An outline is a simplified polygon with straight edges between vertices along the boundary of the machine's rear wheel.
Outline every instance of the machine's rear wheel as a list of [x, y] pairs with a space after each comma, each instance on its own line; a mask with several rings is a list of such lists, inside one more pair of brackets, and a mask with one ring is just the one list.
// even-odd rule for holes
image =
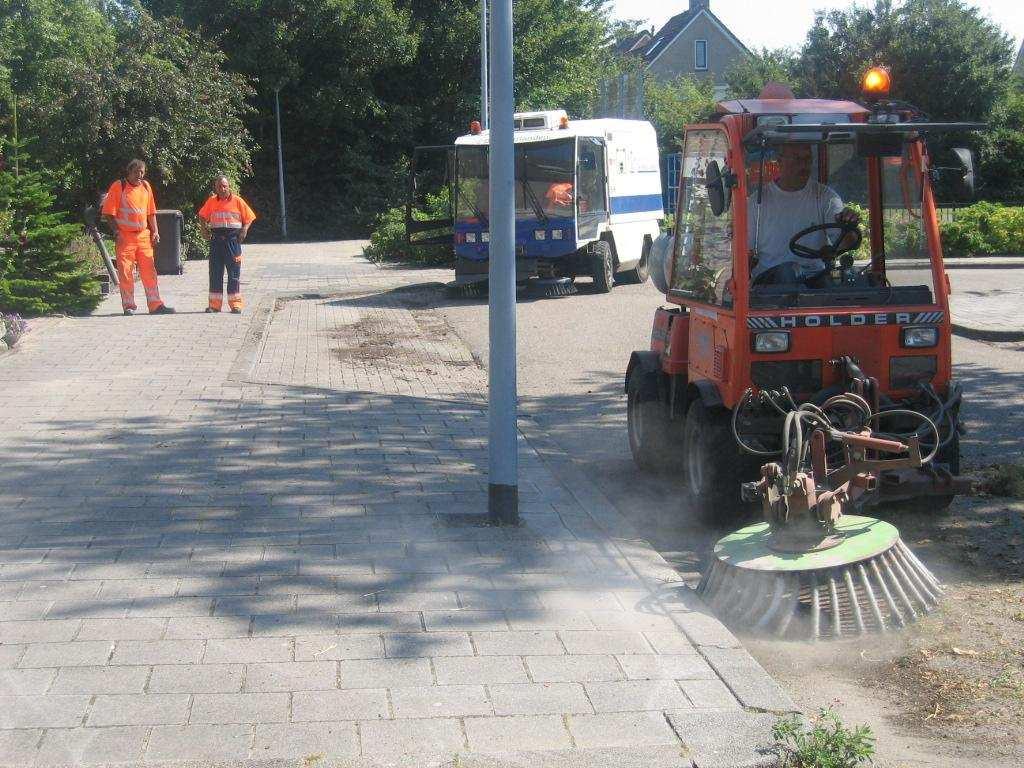
[[589, 248], [589, 252], [591, 271], [595, 291], [599, 293], [607, 293], [611, 291], [614, 281], [614, 261], [610, 245], [607, 241], [599, 240], [592, 243]]
[[731, 433], [728, 412], [724, 409], [710, 409], [698, 398], [691, 403], [687, 413], [684, 430], [684, 440], [685, 494], [701, 521], [710, 525], [722, 525], [734, 522], [746, 512], [740, 497], [741, 483], [755, 478], [747, 476], [750, 460], [742, 455]]
[[673, 426], [664, 403], [660, 400], [656, 372], [643, 371], [638, 365], [631, 373], [627, 385], [627, 427], [630, 449], [636, 464], [642, 469], [650, 471], [662, 470], [669, 466], [673, 457], [673, 444], [671, 432]]
[[624, 283], [641, 284], [647, 281], [650, 274], [649, 259], [652, 242], [649, 239], [645, 238], [640, 261], [635, 268], [619, 274], [618, 280]]

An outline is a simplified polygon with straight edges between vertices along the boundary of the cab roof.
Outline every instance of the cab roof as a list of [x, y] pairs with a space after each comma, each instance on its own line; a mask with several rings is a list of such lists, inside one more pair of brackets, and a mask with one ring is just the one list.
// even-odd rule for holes
[[716, 106], [717, 113], [724, 114], [781, 115], [814, 114], [869, 115], [871, 111], [861, 105], [851, 101], [815, 99], [796, 99], [782, 98], [780, 99], [744, 99], [719, 102]]

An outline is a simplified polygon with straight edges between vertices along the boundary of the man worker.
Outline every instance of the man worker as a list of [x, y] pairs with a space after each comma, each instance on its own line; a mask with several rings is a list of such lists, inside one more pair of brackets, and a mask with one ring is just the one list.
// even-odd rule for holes
[[[812, 275], [821, 273], [825, 266], [823, 259], [798, 257], [789, 248], [791, 238], [798, 232], [811, 226], [833, 223], [857, 225], [859, 221], [858, 213], [844, 205], [839, 195], [829, 187], [811, 178], [812, 165], [812, 147], [807, 144], [788, 143], [781, 145], [778, 151], [779, 174], [777, 180], [765, 183], [762, 189], [762, 200], [759, 213], [756, 186], [749, 197], [747, 203], [749, 237], [758, 255], [758, 261], [751, 274], [752, 284], [799, 284]], [[800, 242], [810, 248], [820, 249], [830, 244], [823, 230], [806, 236]], [[837, 249], [847, 245], [855, 236], [849, 232], [836, 244]]]
[[133, 315], [137, 308], [134, 299], [134, 271], [136, 264], [144, 287], [149, 314], [167, 314], [175, 312], [161, 300], [158, 287], [153, 248], [160, 240], [156, 216], [155, 200], [151, 186], [145, 181], [146, 165], [142, 160], [134, 159], [127, 164], [125, 175], [110, 185], [101, 209], [102, 219], [116, 235], [116, 260], [123, 311], [125, 315]]
[[223, 302], [224, 272], [227, 271], [228, 303], [232, 314], [241, 314], [243, 305], [240, 289], [240, 273], [242, 258], [241, 244], [246, 238], [249, 228], [256, 217], [250, 206], [239, 196], [232, 192], [230, 180], [223, 174], [214, 180], [214, 192], [199, 210], [198, 215], [204, 236], [210, 241], [209, 276], [209, 294], [207, 312], [220, 312]]
[[553, 182], [549, 186], [545, 194], [546, 209], [563, 208], [572, 210], [574, 198], [573, 182]]

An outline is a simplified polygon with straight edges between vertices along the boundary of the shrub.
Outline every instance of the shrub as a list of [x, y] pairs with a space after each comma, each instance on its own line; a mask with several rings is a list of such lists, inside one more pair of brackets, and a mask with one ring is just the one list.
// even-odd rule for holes
[[[406, 241], [405, 222], [405, 207], [395, 207], [389, 209], [378, 218], [377, 224], [371, 235], [370, 244], [364, 250], [365, 257], [376, 263], [389, 262], [403, 262], [427, 265], [452, 265], [454, 261], [454, 252], [451, 244], [410, 246]], [[418, 220], [426, 220], [446, 218], [451, 215], [450, 197], [446, 189], [438, 194], [427, 195], [425, 210], [414, 210], [413, 215]]]
[[985, 202], [981, 202], [957, 211], [953, 222], [942, 227], [942, 241], [945, 256], [965, 256], [1003, 253], [1024, 254], [1024, 207], [1014, 207]]
[[[99, 302], [99, 287], [93, 278], [93, 272], [73, 251], [72, 244], [81, 230], [77, 225], [66, 223], [64, 213], [53, 209], [55, 199], [49, 178], [23, 161], [19, 173], [0, 164], [0, 225], [0, 240], [7, 242], [5, 247], [0, 249], [0, 310], [27, 315], [38, 315], [56, 312], [81, 313], [91, 311]], [[0, 153], [7, 146], [21, 148], [6, 141], [0, 141]]]
[[863, 763], [870, 763], [875, 750], [874, 739], [869, 726], [860, 726], [850, 729], [843, 726], [838, 716], [831, 710], [821, 709], [808, 725], [795, 715], [779, 721], [773, 728], [776, 749], [782, 760], [782, 765], [788, 768], [854, 768]]

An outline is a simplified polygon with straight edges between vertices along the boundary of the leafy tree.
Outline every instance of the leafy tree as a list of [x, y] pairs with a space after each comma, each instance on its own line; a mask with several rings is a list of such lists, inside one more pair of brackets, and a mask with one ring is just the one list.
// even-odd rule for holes
[[15, 147], [10, 140], [0, 138], [0, 278], [0, 311], [15, 312], [26, 316], [55, 312], [81, 313], [94, 309], [99, 300], [99, 288], [89, 272], [70, 252], [70, 245], [80, 230], [76, 225], [66, 223], [64, 214], [54, 209], [55, 198], [45, 175], [28, 164], [23, 147], [17, 147], [20, 158], [18, 173], [4, 161], [4, 150]]
[[[256, 157], [254, 202], [266, 212], [276, 211], [276, 140], [273, 115], [273, 89], [280, 87], [290, 233], [300, 236], [342, 235], [364, 230], [381, 211], [404, 196], [406, 161], [414, 145], [448, 143], [479, 115], [479, 0], [224, 0], [212, 4], [178, 0], [145, 0], [145, 5], [159, 15], [178, 15], [191, 27], [218, 41], [228, 57], [228, 66], [256, 84], [255, 110], [247, 125], [263, 149]], [[517, 104], [522, 107], [564, 107], [576, 115], [584, 115], [594, 101], [598, 68], [605, 55], [600, 44], [608, 35], [607, 0], [520, 0], [514, 5]]]
[[993, 109], [989, 119], [990, 130], [979, 137], [979, 173], [982, 186], [979, 190], [985, 199], [1024, 202], [1024, 80], [1019, 77]]
[[795, 72], [802, 92], [809, 97], [849, 98], [860, 93], [859, 79], [868, 67], [875, 64], [889, 66], [893, 80], [892, 98], [910, 101], [934, 119], [984, 119], [1005, 90], [1013, 48], [1007, 35], [962, 0], [909, 0], [898, 4], [890, 0], [876, 0], [873, 6], [817, 13], [804, 45]]
[[220, 171], [238, 179], [248, 173], [252, 143], [242, 119], [248, 116], [251, 90], [243, 77], [224, 71], [224, 54], [175, 18], [157, 19], [132, 3], [102, 3], [89, 0], [0, 0], [0, 41], [11, 41], [0, 50], [0, 87], [7, 82], [7, 97], [0, 89], [0, 100], [12, 105], [17, 98], [22, 132], [37, 137], [34, 147], [39, 161], [55, 174], [59, 204], [71, 210], [95, 201], [96, 194], [121, 173], [127, 160], [138, 156], [147, 160], [160, 206], [193, 211], [208, 193], [211, 177]]
[[659, 145], [663, 151], [676, 151], [680, 149], [684, 125], [707, 121], [713, 113], [717, 100], [714, 96], [714, 85], [711, 79], [698, 79], [687, 76], [681, 76], [672, 81], [662, 82], [651, 79], [645, 82], [645, 113], [655, 127]]
[[725, 78], [730, 93], [737, 98], [752, 98], [757, 96], [768, 82], [777, 82], [793, 87], [797, 84], [794, 72], [798, 58], [794, 52], [787, 48], [773, 49], [763, 48], [759, 51], [753, 51], [750, 57], [743, 57], [726, 71]]

